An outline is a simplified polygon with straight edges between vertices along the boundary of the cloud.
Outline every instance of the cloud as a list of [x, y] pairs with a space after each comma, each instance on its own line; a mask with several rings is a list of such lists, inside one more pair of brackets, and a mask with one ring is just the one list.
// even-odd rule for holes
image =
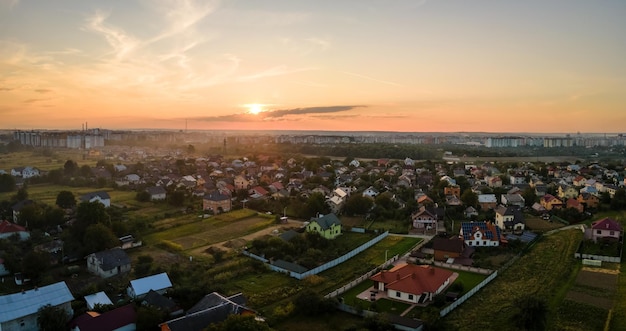
[[383, 84], [395, 86], [399, 87], [403, 86], [401, 84], [389, 81], [379, 79], [371, 77], [364, 75], [359, 74], [350, 72], [345, 72], [345, 71], [341, 73], [357, 77], [376, 82]]
[[345, 106], [337, 106], [315, 107], [297, 108], [291, 109], [275, 110], [258, 114], [268, 118], [277, 118], [292, 115], [320, 114], [334, 113], [348, 111], [357, 108], [367, 107], [363, 105], [349, 105]]
[[30, 99], [25, 100], [22, 102], [29, 104], [35, 103], [43, 101], [47, 101], [51, 99], [49, 98], [32, 98]]
[[48, 89], [35, 89], [34, 91], [38, 93], [43, 93], [41, 94], [48, 93], [52, 92], [52, 90]]
[[114, 57], [119, 60], [122, 59], [140, 45], [140, 41], [126, 33], [124, 30], [113, 26], [106, 25], [105, 21], [110, 15], [101, 11], [98, 11], [88, 19], [87, 28], [102, 35], [113, 49]]
[[0, 92], [6, 92], [14, 90], [14, 88], [0, 87]]
[[[357, 108], [368, 107], [364, 105], [347, 105], [345, 106], [335, 106], [313, 107], [309, 107], [288, 109], [284, 109], [262, 112], [256, 115], [245, 113], [241, 114], [237, 114], [217, 116], [210, 116], [189, 118], [189, 120], [211, 122], [254, 122], [269, 121], [282, 120], [295, 115], [324, 114], [344, 112]], [[293, 120], [295, 118], [289, 118], [289, 120]]]

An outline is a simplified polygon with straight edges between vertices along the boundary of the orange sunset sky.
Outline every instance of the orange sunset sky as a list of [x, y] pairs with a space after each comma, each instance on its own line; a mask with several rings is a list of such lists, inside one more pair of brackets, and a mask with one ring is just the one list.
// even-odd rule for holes
[[469, 1], [465, 0], [244, 1], [162, 0], [91, 1], [0, 0], [0, 129], [80, 129], [82, 124], [109, 129], [153, 128], [188, 129], [227, 130], [366, 130], [422, 132], [443, 131], [530, 132], [626, 132], [626, 1], [536, 0]]

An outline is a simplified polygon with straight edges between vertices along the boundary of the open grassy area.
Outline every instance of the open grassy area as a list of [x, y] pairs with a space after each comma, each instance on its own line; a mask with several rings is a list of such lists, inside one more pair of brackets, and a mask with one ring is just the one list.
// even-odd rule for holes
[[[508, 269], [500, 273], [498, 277], [487, 286], [446, 317], [450, 323], [460, 329], [467, 330], [480, 330], [509, 329], [511, 325], [510, 318], [515, 313], [514, 300], [525, 295], [534, 295], [547, 301], [549, 306], [549, 329], [560, 329], [554, 317], [556, 310], [562, 302], [567, 291], [573, 284], [578, 267], [578, 261], [573, 258], [578, 242], [583, 238], [580, 230], [567, 230], [545, 237], [535, 244], [533, 248]], [[489, 318], [484, 318], [486, 307], [497, 307], [498, 314], [489, 314]]]
[[47, 156], [42, 154], [40, 151], [29, 151], [17, 152], [6, 154], [0, 154], [0, 168], [8, 172], [13, 168], [29, 166], [37, 168], [46, 171], [57, 169], [63, 169], [64, 165], [67, 160], [75, 161], [79, 166], [86, 165], [94, 166], [98, 162], [96, 158], [83, 157], [86, 152], [82, 150], [75, 150], [69, 149], [65, 150], [61, 149], [55, 149], [52, 153]]
[[360, 330], [359, 326], [363, 325], [363, 321], [361, 317], [346, 313], [337, 311], [335, 313], [322, 316], [312, 317], [296, 315], [276, 325], [272, 325], [273, 328], [279, 331], [291, 331], [295, 330], [302, 331], [339, 330], [350, 330], [348, 329]]
[[196, 215], [186, 215], [181, 217], [185, 221], [183, 225], [178, 226], [174, 226], [166, 230], [147, 235], [144, 239], [147, 243], [152, 244], [160, 243], [162, 241], [171, 241], [181, 246], [183, 250], [188, 250], [240, 237], [260, 230], [274, 224], [274, 217], [263, 215], [252, 216], [240, 219], [233, 218], [232, 216], [224, 217], [211, 217], [206, 219], [200, 218]]

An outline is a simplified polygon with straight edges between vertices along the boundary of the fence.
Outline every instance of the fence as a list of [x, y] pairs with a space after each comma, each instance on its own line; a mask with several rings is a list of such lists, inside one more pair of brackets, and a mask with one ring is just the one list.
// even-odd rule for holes
[[[299, 273], [275, 266], [276, 265], [268, 264], [269, 268], [274, 271], [287, 274], [292, 277], [296, 278], [300, 280], [309, 276], [314, 275], [338, 265], [346, 261], [384, 239], [389, 235], [388, 230], [373, 239], [342, 256], [322, 265], [302, 273]], [[245, 251], [241, 252], [245, 255], [261, 261], [265, 263], [269, 263], [269, 260]]]
[[491, 274], [494, 270], [480, 268], [476, 267], [465, 266], [456, 264], [452, 264], [436, 261], [435, 260], [434, 265], [445, 268], [457, 270], [467, 271], [480, 274], [487, 275]]
[[620, 257], [616, 257], [597, 255], [575, 253], [575, 258], [580, 259], [584, 259], [597, 260], [607, 262], [619, 263], [621, 262], [621, 258]]
[[383, 269], [390, 265], [398, 259], [400, 255], [395, 255], [390, 259], [386, 261], [382, 264], [376, 268], [375, 268], [355, 279], [349, 283], [334, 291], [329, 293], [330, 294], [325, 295], [325, 298], [331, 298], [335, 297], [344, 293], [355, 286], [366, 280], [381, 269]]
[[482, 288], [490, 282], [497, 277], [498, 272], [494, 271], [493, 273], [467, 293], [460, 298], [455, 301], [451, 304], [440, 311], [440, 317], [443, 317], [460, 305], [472, 296]]

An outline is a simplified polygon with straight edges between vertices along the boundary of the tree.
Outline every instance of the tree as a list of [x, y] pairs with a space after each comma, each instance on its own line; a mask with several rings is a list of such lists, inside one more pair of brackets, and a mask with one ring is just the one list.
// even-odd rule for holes
[[44, 224], [45, 219], [44, 215], [44, 211], [42, 207], [37, 204], [33, 203], [25, 206], [21, 209], [18, 218], [18, 222], [20, 225], [27, 226], [33, 229], [40, 229]]
[[84, 243], [84, 237], [86, 230], [90, 225], [99, 223], [108, 224], [109, 216], [106, 211], [104, 205], [96, 201], [90, 202], [85, 201], [80, 203], [77, 208], [76, 215], [76, 220], [70, 230], [73, 237], [77, 242]]
[[135, 199], [140, 202], [149, 202], [151, 198], [151, 194], [146, 191], [140, 191], [136, 193]]
[[137, 331], [155, 330], [156, 326], [167, 318], [167, 314], [163, 312], [157, 308], [153, 306], [147, 306], [141, 305], [137, 310]]
[[330, 209], [326, 203], [324, 195], [320, 193], [314, 193], [309, 196], [305, 205], [304, 215], [302, 217], [307, 219], [311, 217], [315, 216], [319, 213], [324, 214], [330, 213]]
[[183, 191], [177, 190], [168, 195], [168, 201], [172, 206], [179, 207], [183, 206], [185, 199], [185, 192]]
[[344, 207], [344, 211], [346, 214], [351, 216], [356, 215], [364, 215], [370, 210], [373, 205], [373, 200], [360, 194], [353, 194], [347, 199]]
[[616, 210], [622, 210], [626, 208], [626, 189], [622, 188], [618, 189], [617, 189], [610, 203], [611, 209]]
[[190, 145], [187, 146], [187, 154], [194, 154], [195, 152], [195, 148], [194, 146], [190, 144]]
[[22, 272], [29, 278], [36, 283], [40, 276], [45, 273], [48, 267], [49, 263], [49, 258], [48, 253], [36, 252], [37, 251], [32, 251], [27, 253], [24, 257], [22, 261]]
[[0, 192], [10, 192], [14, 190], [15, 188], [15, 182], [14, 177], [8, 174], [0, 174]]
[[83, 244], [84, 242], [85, 253], [91, 253], [96, 252], [108, 249], [115, 247], [119, 245], [119, 239], [115, 235], [110, 228], [102, 224], [92, 224], [87, 227], [85, 231]]
[[78, 165], [75, 161], [69, 160], [67, 160], [64, 165], [64, 171], [65, 175], [70, 176], [72, 176], [77, 173], [78, 169]]
[[548, 307], [545, 301], [533, 295], [527, 295], [514, 300], [514, 305], [518, 310], [512, 317], [512, 321], [515, 325], [524, 330], [544, 330], [546, 326], [547, 322]]
[[462, 194], [461, 195], [461, 200], [465, 206], [477, 206], [478, 204], [478, 198], [477, 194], [472, 191], [472, 190], [468, 188], [469, 189], [464, 190]]
[[57, 196], [56, 201], [56, 205], [60, 207], [65, 209], [72, 208], [76, 205], [76, 201], [75, 197], [73, 193], [69, 191], [60, 191]]
[[22, 186], [17, 192], [15, 198], [18, 201], [22, 201], [28, 199], [28, 192], [26, 187], [24, 186]]
[[84, 177], [90, 177], [92, 173], [91, 172], [91, 167], [88, 165], [84, 165], [80, 167], [80, 175]]
[[537, 200], [537, 195], [534, 188], [531, 187], [527, 187], [521, 194], [525, 201], [525, 205], [530, 208], [538, 199]]
[[48, 304], [38, 309], [37, 323], [40, 331], [50, 331], [67, 330], [67, 324], [69, 321], [69, 317], [68, 313], [64, 309], [57, 306], [53, 306]]
[[244, 315], [230, 314], [226, 320], [220, 323], [216, 324], [212, 324], [208, 329], [210, 331], [273, 331], [265, 322], [259, 321], [254, 316], [250, 315]]

